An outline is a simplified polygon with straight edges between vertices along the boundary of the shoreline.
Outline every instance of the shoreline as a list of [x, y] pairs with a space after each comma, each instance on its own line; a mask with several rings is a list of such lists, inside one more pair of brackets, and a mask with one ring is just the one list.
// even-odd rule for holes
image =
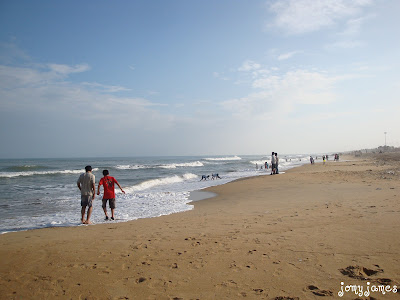
[[[369, 281], [371, 285], [384, 283], [392, 286], [400, 284], [400, 275], [398, 271], [400, 242], [395, 237], [400, 228], [399, 180], [400, 158], [395, 159], [385, 158], [381, 161], [361, 158], [356, 161], [306, 165], [285, 171], [285, 176], [257, 176], [238, 180], [205, 189], [205, 193], [216, 193], [215, 197], [191, 202], [195, 209], [186, 212], [120, 223], [108, 223], [95, 226], [58, 227], [8, 233], [0, 236], [0, 292], [7, 299], [31, 298], [92, 299], [193, 299], [241, 298], [276, 299], [283, 297], [318, 299], [320, 295], [337, 296], [342, 283], [364, 285]], [[398, 294], [386, 293], [384, 299], [398, 299]], [[347, 293], [342, 299], [357, 299], [355, 293]], [[376, 293], [370, 296], [380, 299], [383, 295]]]

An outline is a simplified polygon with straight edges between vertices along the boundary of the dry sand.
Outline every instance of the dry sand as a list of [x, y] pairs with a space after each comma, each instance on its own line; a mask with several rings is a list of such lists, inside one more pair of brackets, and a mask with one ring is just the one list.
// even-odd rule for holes
[[[400, 243], [398, 236], [400, 225], [400, 154], [383, 154], [376, 157], [360, 158], [356, 161], [336, 162], [303, 166], [275, 176], [262, 176], [238, 181], [207, 189], [219, 195], [215, 198], [194, 202], [194, 210], [162, 217], [128, 222], [64, 228], [52, 228], [5, 234], [0, 237], [0, 299], [262, 299], [318, 299], [323, 296], [337, 299], [343, 281], [344, 286], [356, 284], [364, 287], [383, 284], [391, 288], [400, 284]], [[400, 293], [370, 293], [373, 298], [363, 297], [359, 299], [400, 299]], [[354, 292], [345, 292], [342, 299], [357, 299]]]

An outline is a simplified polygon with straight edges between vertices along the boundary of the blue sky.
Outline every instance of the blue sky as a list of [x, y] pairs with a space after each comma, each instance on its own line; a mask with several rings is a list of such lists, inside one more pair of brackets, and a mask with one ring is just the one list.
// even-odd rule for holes
[[279, 153], [317, 153], [375, 147], [384, 144], [386, 131], [387, 145], [400, 146], [400, 53], [400, 41], [398, 37], [400, 0], [280, 0], [246, 1], [232, 0], [210, 1], [145, 0], [137, 1], [0, 1], [0, 118], [1, 158], [22, 157], [61, 157], [171, 155], [265, 154], [275, 151]]

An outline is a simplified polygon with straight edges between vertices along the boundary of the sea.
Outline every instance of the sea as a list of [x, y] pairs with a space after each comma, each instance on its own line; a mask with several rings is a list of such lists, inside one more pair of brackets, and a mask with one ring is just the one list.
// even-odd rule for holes
[[[80, 220], [80, 192], [77, 186], [77, 180], [84, 171], [85, 165], [91, 165], [96, 179], [96, 190], [104, 169], [109, 170], [110, 175], [116, 178], [126, 193], [124, 195], [116, 185], [116, 220], [111, 222], [123, 222], [143, 218], [151, 218], [186, 211], [193, 209], [191, 192], [200, 191], [208, 187], [227, 183], [234, 180], [247, 177], [269, 175], [271, 171], [264, 168], [266, 161], [270, 163], [270, 156], [256, 155], [231, 155], [227, 156], [144, 157], [114, 158], [8, 159], [0, 159], [0, 233], [52, 227], [82, 226]], [[280, 155], [279, 170], [282, 176], [285, 170], [304, 164], [309, 163], [309, 154]], [[100, 196], [96, 196], [91, 221], [95, 224], [105, 223], [104, 213], [101, 207], [102, 187]], [[212, 180], [211, 174], [218, 174], [220, 179]], [[201, 180], [202, 175], [211, 175], [207, 180]]]

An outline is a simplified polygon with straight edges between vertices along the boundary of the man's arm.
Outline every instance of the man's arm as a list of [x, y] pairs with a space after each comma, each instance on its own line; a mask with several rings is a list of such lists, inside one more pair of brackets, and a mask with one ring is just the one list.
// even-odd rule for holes
[[116, 179], [115, 182], [123, 193], [125, 194], [125, 192], [117, 181]]
[[92, 186], [93, 196], [93, 200], [95, 197], [95, 190], [96, 192], [95, 187], [95, 182], [93, 182]]
[[100, 181], [98, 185], [97, 195], [100, 195]]

